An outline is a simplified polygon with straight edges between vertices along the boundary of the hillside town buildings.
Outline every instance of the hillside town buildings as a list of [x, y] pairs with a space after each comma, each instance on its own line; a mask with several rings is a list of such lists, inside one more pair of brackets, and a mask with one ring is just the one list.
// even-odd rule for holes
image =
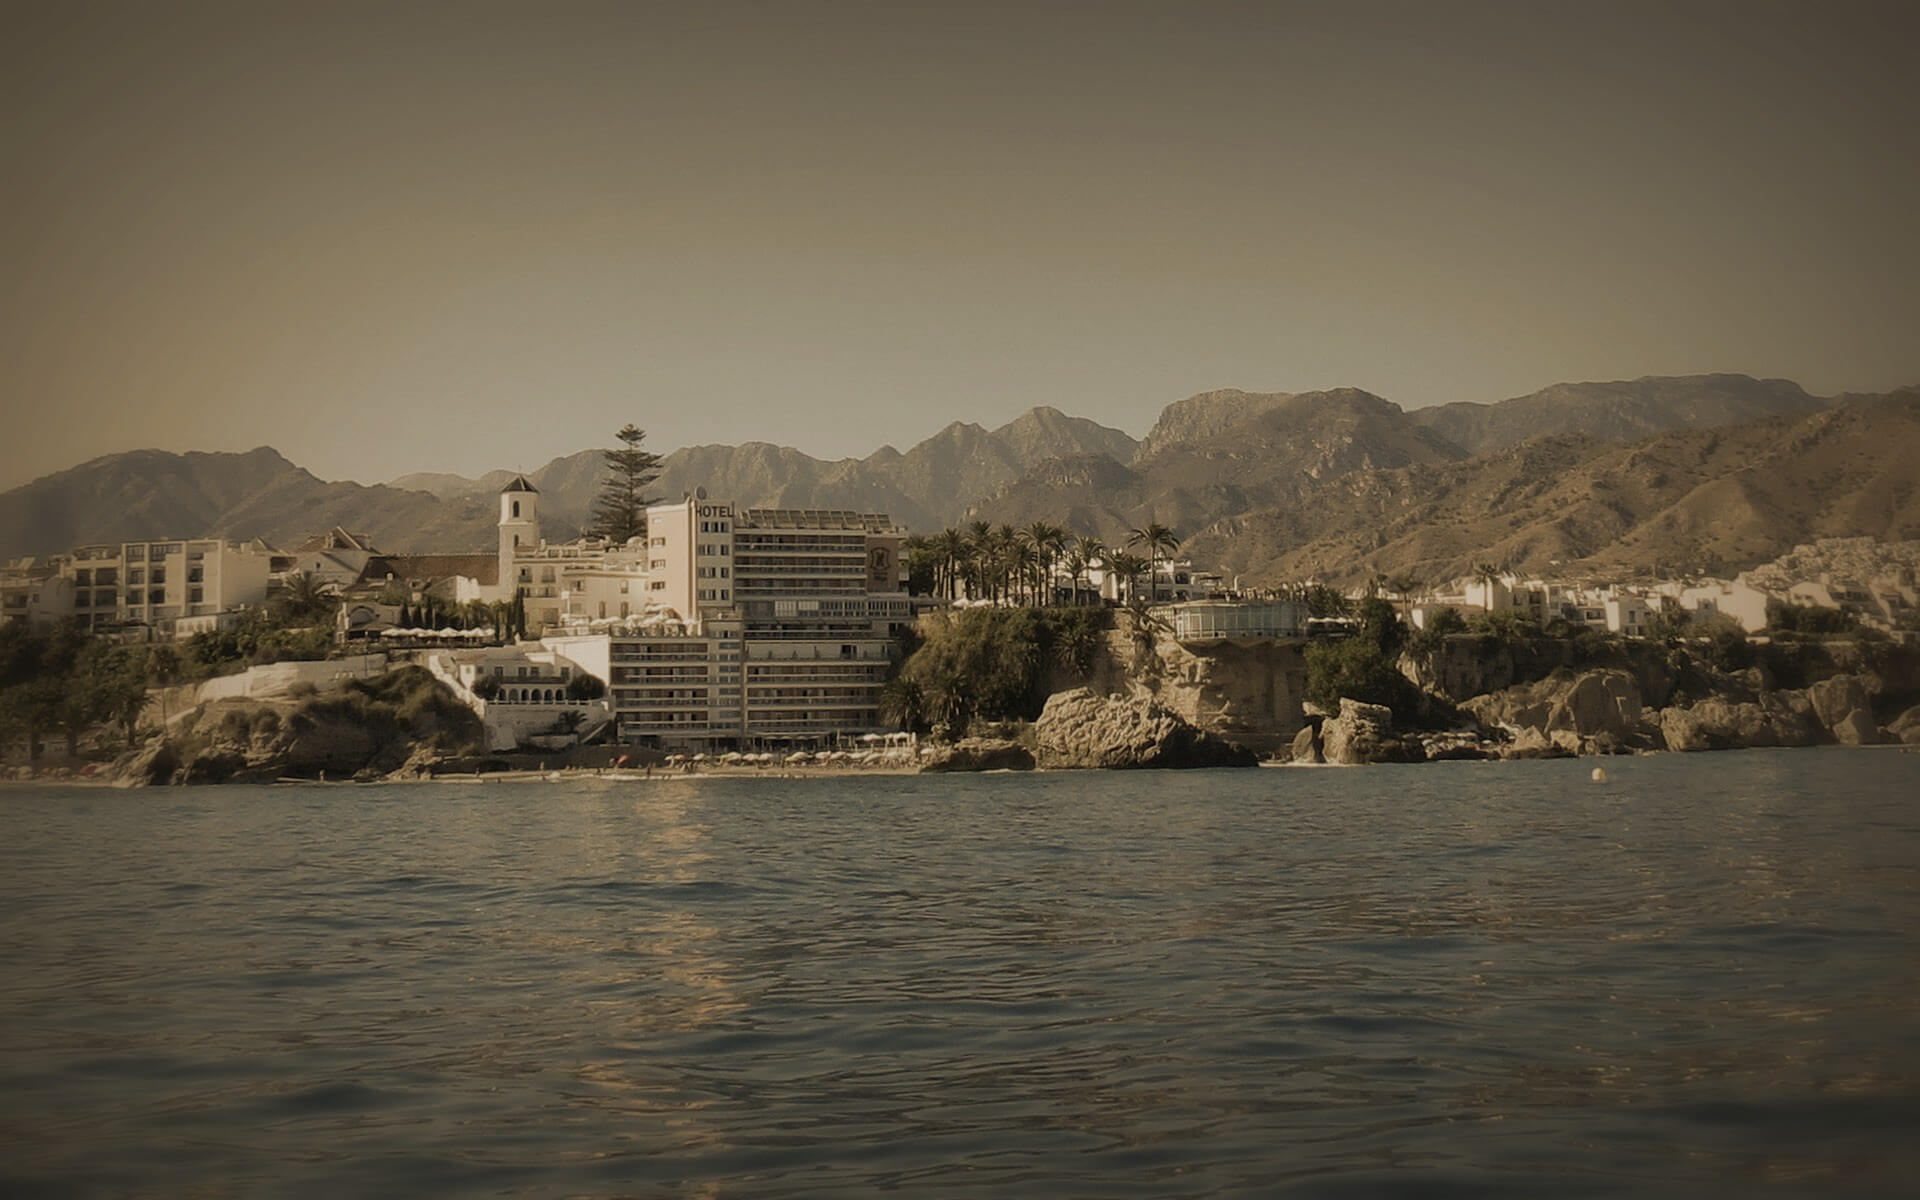
[[[1881, 546], [1859, 576], [1821, 569], [1811, 577], [1795, 577], [1771, 563], [1728, 579], [1666, 580], [1636, 585], [1587, 583], [1523, 577], [1513, 572], [1464, 579], [1425, 595], [1403, 598], [1409, 619], [1416, 628], [1425, 628], [1439, 612], [1515, 614], [1541, 626], [1555, 620], [1629, 637], [1646, 637], [1658, 615], [1674, 612], [1696, 620], [1717, 616], [1728, 618], [1750, 635], [1765, 632], [1780, 609], [1799, 607], [1848, 612], [1867, 627], [1889, 632], [1908, 627], [1920, 605], [1915, 566], [1902, 558], [1898, 546], [1912, 548], [1906, 558], [1920, 560], [1920, 543], [1902, 543], [1893, 548]], [[1872, 539], [1830, 539], [1797, 549], [1782, 561], [1820, 562], [1822, 549], [1834, 554], [1866, 553], [1857, 543], [1871, 543]]]
[[[301, 574], [346, 596], [342, 632], [372, 645], [397, 622], [401, 606], [430, 596], [448, 603], [521, 604], [531, 641], [495, 647], [491, 629], [438, 630], [422, 661], [483, 716], [494, 747], [531, 744], [605, 725], [621, 743], [700, 752], [803, 746], [885, 730], [880, 695], [918, 611], [943, 602], [907, 594], [906, 531], [883, 514], [839, 510], [748, 508], [699, 492], [648, 507], [646, 533], [621, 544], [592, 536], [553, 544], [541, 537], [540, 492], [522, 475], [501, 490], [493, 553], [386, 555], [364, 536], [338, 527], [310, 537], [291, 550], [214, 538], [154, 539], [75, 547], [66, 554], [17, 559], [0, 572], [0, 620], [43, 625], [70, 618], [83, 630], [146, 637], [186, 637], [259, 609], [284, 583]], [[1412, 625], [1425, 629], [1442, 612], [1509, 614], [1542, 626], [1558, 621], [1630, 637], [1646, 636], [1665, 614], [1718, 615], [1759, 633], [1783, 604], [1840, 610], [1881, 629], [1912, 626], [1920, 542], [1885, 548], [1854, 538], [1808, 547], [1738, 577], [1631, 585], [1533, 578], [1506, 571], [1469, 577], [1425, 595], [1396, 598]], [[1052, 603], [1119, 602], [1149, 597], [1177, 641], [1304, 639], [1322, 632], [1297, 596], [1241, 596], [1186, 559], [1171, 558], [1128, 580], [1094, 562], [1074, 578], [1055, 563], [1048, 588]]]

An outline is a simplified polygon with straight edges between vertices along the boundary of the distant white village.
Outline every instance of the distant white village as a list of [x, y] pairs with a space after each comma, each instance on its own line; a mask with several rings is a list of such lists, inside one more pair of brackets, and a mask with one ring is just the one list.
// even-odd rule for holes
[[[519, 476], [499, 492], [498, 545], [494, 554], [386, 554], [347, 529], [330, 529], [287, 552], [258, 540], [164, 539], [76, 547], [65, 554], [14, 560], [0, 575], [0, 618], [41, 626], [71, 619], [83, 631], [149, 640], [182, 639], [243, 621], [283, 588], [320, 587], [342, 596], [335, 641], [342, 653], [416, 659], [482, 716], [494, 748], [565, 743], [598, 735], [628, 745], [712, 753], [795, 748], [893, 736], [881, 716], [881, 692], [896, 665], [902, 633], [928, 608], [1010, 602], [971, 597], [956, 579], [940, 597], [909, 592], [908, 550], [918, 542], [883, 514], [742, 507], [700, 493], [646, 508], [646, 533], [621, 544], [593, 537], [552, 544], [540, 535], [539, 490]], [[1495, 614], [1544, 626], [1559, 622], [1636, 639], [1677, 618], [1762, 634], [1783, 610], [1841, 612], [1862, 626], [1903, 634], [1913, 626], [1920, 542], [1885, 546], [1864, 538], [1825, 540], [1731, 579], [1688, 579], [1629, 585], [1527, 577], [1490, 567], [1432, 591], [1373, 586], [1350, 593], [1390, 598], [1414, 628], [1448, 628], [1442, 613]], [[1338, 630], [1339, 620], [1314, 620], [1300, 589], [1246, 595], [1186, 559], [1111, 554], [1091, 559], [1043, 558], [1029, 599], [1068, 604], [1148, 604], [1178, 640], [1302, 639]], [[422, 625], [426, 611], [485, 611], [516, 610], [514, 625]]]

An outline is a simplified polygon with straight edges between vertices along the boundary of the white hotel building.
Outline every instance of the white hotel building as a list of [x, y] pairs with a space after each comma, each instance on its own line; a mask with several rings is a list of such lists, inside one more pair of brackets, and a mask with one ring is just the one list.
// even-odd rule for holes
[[644, 604], [623, 620], [591, 618], [542, 640], [607, 683], [621, 741], [664, 748], [717, 750], [774, 744], [812, 745], [842, 734], [880, 731], [879, 696], [897, 652], [895, 636], [912, 623], [915, 608], [905, 591], [900, 549], [907, 533], [883, 515], [833, 510], [744, 509], [700, 495], [648, 508]]

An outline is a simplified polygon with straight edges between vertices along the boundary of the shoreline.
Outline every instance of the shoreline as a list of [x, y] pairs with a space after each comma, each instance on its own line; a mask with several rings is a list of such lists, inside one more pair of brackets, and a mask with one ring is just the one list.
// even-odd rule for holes
[[[786, 782], [809, 779], [842, 779], [850, 777], [911, 777], [923, 774], [964, 775], [985, 774], [1067, 774], [1123, 768], [1084, 768], [924, 772], [915, 767], [891, 766], [778, 767], [770, 768], [719, 767], [696, 770], [657, 770], [652, 774], [630, 768], [517, 769], [476, 774], [450, 773], [358, 780], [285, 777], [236, 785], [264, 787], [370, 787], [424, 784], [515, 784], [561, 783], [600, 780], [610, 783], [652, 783], [714, 779], [762, 779]], [[1575, 755], [1535, 758], [1438, 759], [1415, 763], [1339, 763], [1261, 760], [1252, 770], [1349, 770], [1375, 766], [1424, 767], [1445, 763], [1500, 764], [1517, 761], [1604, 761], [1645, 757], [1704, 756], [1745, 751], [1876, 751], [1920, 755], [1920, 745], [1892, 742], [1867, 745], [1824, 744], [1815, 746], [1740, 747], [1717, 751], [1649, 750], [1617, 755]], [[10, 775], [0, 779], [0, 791], [38, 786], [124, 790], [163, 790], [174, 787], [223, 788], [236, 784], [216, 783], [138, 785], [96, 776], [20, 778]], [[1249, 768], [1212, 768], [1242, 771]]]

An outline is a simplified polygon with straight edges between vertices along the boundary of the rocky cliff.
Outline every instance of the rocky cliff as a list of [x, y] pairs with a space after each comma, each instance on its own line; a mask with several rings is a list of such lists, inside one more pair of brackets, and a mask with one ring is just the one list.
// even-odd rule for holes
[[479, 719], [419, 667], [409, 667], [369, 680], [353, 680], [338, 689], [295, 700], [226, 699], [204, 704], [175, 719], [165, 731], [115, 764], [118, 781], [131, 786], [167, 783], [269, 782], [283, 777], [349, 779], [415, 772], [431, 760], [483, 750]]
[[1197, 727], [1267, 755], [1289, 746], [1304, 720], [1305, 664], [1300, 644], [1265, 641], [1217, 642], [1194, 646], [1183, 645], [1162, 631], [1145, 637], [1135, 634], [1130, 617], [1121, 613], [1117, 628], [1108, 635], [1094, 672], [1082, 682], [1101, 694], [1120, 693], [1152, 700]]
[[1149, 698], [1116, 694], [1103, 697], [1084, 687], [1051, 695], [1033, 730], [1036, 762], [1045, 769], [1102, 768], [1189, 768], [1257, 765], [1258, 756], [1252, 751], [1191, 724], [1169, 708]]

